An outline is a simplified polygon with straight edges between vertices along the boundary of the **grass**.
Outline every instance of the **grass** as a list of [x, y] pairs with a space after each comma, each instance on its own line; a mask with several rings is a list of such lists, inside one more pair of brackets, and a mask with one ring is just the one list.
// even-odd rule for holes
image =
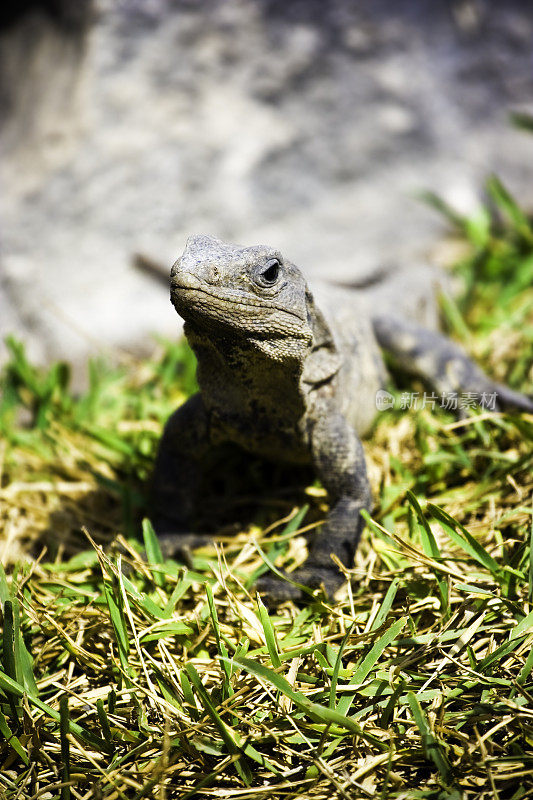
[[[188, 567], [163, 559], [149, 522], [138, 524], [146, 509], [145, 484], [164, 419], [194, 388], [194, 362], [185, 344], [162, 344], [150, 360], [112, 368], [96, 361], [89, 366], [89, 389], [79, 397], [69, 391], [67, 366], [58, 364], [45, 373], [28, 364], [21, 344], [11, 341], [11, 361], [3, 373], [0, 406], [0, 446], [2, 657], [0, 673], [0, 798], [24, 798], [262, 798], [447, 798], [519, 800], [533, 795], [533, 417], [479, 413], [459, 422], [442, 409], [382, 412], [366, 445], [376, 503], [350, 574], [352, 581], [334, 604], [319, 597], [302, 609], [288, 604], [270, 613], [253, 591], [253, 581], [264, 568], [263, 555], [290, 570], [304, 558], [301, 530], [324, 516], [326, 498], [319, 486], [307, 487], [307, 504], [299, 508], [286, 499], [261, 514], [259, 523], [222, 539], [216, 549], [197, 551]], [[531, 392], [533, 353], [533, 234], [530, 222], [495, 178], [489, 184], [493, 208], [465, 220], [433, 197], [429, 199], [447, 213], [463, 240], [463, 257], [455, 269], [464, 282], [464, 297], [443, 306], [448, 325], [495, 377]]]

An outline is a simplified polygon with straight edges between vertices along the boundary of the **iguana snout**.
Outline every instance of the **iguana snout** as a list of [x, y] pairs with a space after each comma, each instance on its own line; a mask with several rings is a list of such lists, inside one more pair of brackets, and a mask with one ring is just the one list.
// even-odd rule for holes
[[299, 271], [274, 248], [265, 246], [242, 247], [205, 235], [189, 236], [183, 255], [174, 264], [171, 271], [171, 299], [178, 313], [188, 322], [212, 330], [216, 328], [232, 329], [238, 336], [240, 331], [264, 339], [290, 337], [309, 343], [311, 336], [308, 321], [305, 280]]

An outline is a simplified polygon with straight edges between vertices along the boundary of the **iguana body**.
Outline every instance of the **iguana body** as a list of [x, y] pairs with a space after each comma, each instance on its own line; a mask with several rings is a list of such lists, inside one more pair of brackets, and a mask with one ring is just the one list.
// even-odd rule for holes
[[[197, 357], [199, 391], [170, 417], [161, 440], [153, 482], [153, 522], [167, 549], [179, 551], [203, 540], [190, 532], [204, 462], [211, 450], [229, 443], [269, 461], [311, 465], [330, 496], [330, 512], [313, 542], [306, 563], [289, 577], [311, 587], [323, 584], [330, 594], [342, 583], [342, 576], [330, 557], [332, 553], [350, 567], [363, 524], [360, 511], [370, 506], [371, 499], [360, 436], [367, 432], [376, 411], [376, 393], [387, 380], [379, 346], [388, 349], [406, 368], [422, 377], [440, 391], [497, 392], [499, 404], [533, 411], [533, 401], [489, 380], [451, 340], [390, 315], [384, 316], [368, 308], [356, 290], [322, 285], [312, 294], [299, 270], [274, 249], [262, 246], [244, 248], [205, 236], [190, 237], [184, 253], [171, 270], [171, 297], [177, 311], [185, 320], [185, 334]], [[274, 601], [299, 596], [299, 589], [275, 576], [262, 577], [259, 588]]]

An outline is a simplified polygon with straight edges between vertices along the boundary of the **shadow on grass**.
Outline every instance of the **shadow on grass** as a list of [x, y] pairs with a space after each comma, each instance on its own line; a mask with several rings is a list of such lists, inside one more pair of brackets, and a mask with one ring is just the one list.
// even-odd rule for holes
[[[304, 490], [312, 484], [313, 473], [309, 468], [295, 467], [283, 467], [252, 458], [245, 453], [225, 453], [224, 462], [218, 461], [210, 464], [199, 492], [196, 515], [190, 531], [227, 538], [253, 526], [264, 528], [289, 515], [294, 508], [312, 502], [305, 522], [313, 522], [324, 517], [323, 498], [319, 490], [311, 499]], [[150, 480], [128, 472], [128, 464], [116, 464], [116, 476], [112, 479], [98, 475], [92, 488], [85, 491], [75, 492], [76, 484], [71, 484], [72, 492], [58, 493], [46, 516], [45, 524], [34, 530], [31, 543], [31, 555], [36, 556], [46, 547], [48, 561], [59, 557], [69, 559], [90, 546], [86, 532], [105, 549], [109, 548], [117, 535], [142, 543], [142, 518], [151, 514], [150, 498]]]

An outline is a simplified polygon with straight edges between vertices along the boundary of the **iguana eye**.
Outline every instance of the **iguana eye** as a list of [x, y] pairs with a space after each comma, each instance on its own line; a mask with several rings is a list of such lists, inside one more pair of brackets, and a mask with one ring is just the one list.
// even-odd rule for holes
[[266, 287], [271, 287], [277, 282], [280, 273], [281, 265], [278, 259], [274, 258], [267, 261], [267, 262], [259, 267], [256, 273], [256, 279], [259, 284]]

